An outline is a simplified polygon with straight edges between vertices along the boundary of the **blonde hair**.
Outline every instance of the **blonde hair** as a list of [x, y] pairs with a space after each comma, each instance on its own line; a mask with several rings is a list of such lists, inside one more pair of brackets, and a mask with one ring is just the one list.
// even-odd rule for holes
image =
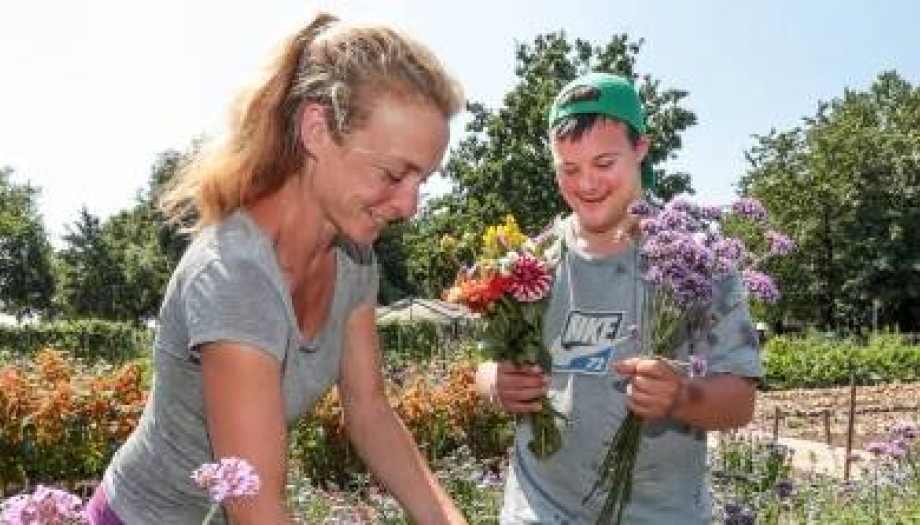
[[351, 132], [362, 128], [371, 114], [375, 100], [383, 94], [431, 103], [448, 118], [459, 112], [465, 102], [458, 84], [445, 70], [439, 61], [425, 46], [394, 29], [378, 25], [345, 25], [332, 15], [321, 12], [308, 24], [283, 42], [279, 52], [269, 65], [266, 77], [239, 96], [232, 110], [226, 138], [214, 147], [200, 150], [167, 187], [159, 202], [160, 208], [169, 221], [194, 231], [219, 221], [238, 208], [280, 188], [287, 179], [302, 171], [308, 154], [300, 140], [300, 117], [305, 103], [317, 103], [324, 106], [328, 126], [339, 143]]

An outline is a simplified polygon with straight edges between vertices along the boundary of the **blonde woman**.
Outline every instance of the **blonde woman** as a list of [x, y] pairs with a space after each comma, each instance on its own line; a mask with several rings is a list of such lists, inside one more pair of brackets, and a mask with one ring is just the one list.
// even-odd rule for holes
[[463, 518], [423, 461], [413, 440], [385, 399], [374, 316], [378, 277], [372, 244], [386, 223], [415, 214], [420, 185], [439, 166], [448, 143], [448, 121], [463, 105], [461, 90], [430, 51], [414, 40], [387, 27], [350, 25], [323, 13], [286, 41], [264, 78], [239, 99], [226, 139], [218, 146], [204, 151], [173, 184], [162, 200], [163, 209], [174, 221], [193, 218], [194, 239], [172, 276], [162, 305], [154, 351], [154, 384], [139, 426], [114, 457], [90, 506], [94, 523], [199, 524], [210, 506], [205, 492], [194, 485], [189, 475], [200, 464], [224, 457], [240, 457], [253, 464], [263, 483], [257, 496], [227, 503], [217, 521], [243, 525], [292, 523], [284, 502], [287, 427], [309, 411], [334, 384], [339, 387], [349, 438], [373, 472], [418, 524], [464, 523]]

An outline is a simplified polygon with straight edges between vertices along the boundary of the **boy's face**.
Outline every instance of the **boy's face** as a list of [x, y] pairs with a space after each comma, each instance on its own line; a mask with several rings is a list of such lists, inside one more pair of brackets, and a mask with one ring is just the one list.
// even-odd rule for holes
[[563, 198], [576, 215], [583, 234], [598, 236], [616, 233], [623, 225], [628, 205], [641, 195], [640, 168], [648, 149], [648, 140], [644, 136], [634, 145], [630, 143], [626, 124], [599, 118], [595, 125], [577, 140], [553, 138], [551, 148], [557, 181]]

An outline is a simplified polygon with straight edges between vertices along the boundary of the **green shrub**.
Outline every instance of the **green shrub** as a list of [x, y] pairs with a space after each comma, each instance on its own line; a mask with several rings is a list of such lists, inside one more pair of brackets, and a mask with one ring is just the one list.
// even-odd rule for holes
[[153, 338], [152, 331], [130, 323], [110, 321], [98, 319], [76, 319], [15, 326], [0, 326], [0, 348], [8, 351], [14, 355], [29, 356], [44, 348], [52, 348], [65, 350], [75, 357], [90, 360], [104, 359], [111, 362], [122, 362], [149, 354]]
[[859, 344], [851, 340], [828, 340], [814, 334], [804, 338], [776, 337], [768, 341], [764, 351], [764, 362], [766, 370], [765, 388], [773, 390], [841, 386], [849, 384], [851, 373], [858, 386], [894, 382], [908, 382], [920, 380], [920, 346], [908, 346], [899, 334], [880, 334], [870, 338], [868, 345]]

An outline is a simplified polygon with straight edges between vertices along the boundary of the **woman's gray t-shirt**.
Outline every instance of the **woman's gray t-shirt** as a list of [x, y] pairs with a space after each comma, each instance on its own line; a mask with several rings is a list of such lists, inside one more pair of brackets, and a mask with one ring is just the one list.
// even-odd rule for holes
[[203, 463], [214, 461], [205, 420], [199, 352], [200, 345], [214, 341], [233, 341], [247, 344], [276, 358], [283, 366], [282, 388], [285, 414], [289, 426], [314, 407], [320, 398], [337, 382], [346, 320], [359, 303], [376, 298], [378, 275], [373, 250], [341, 240], [337, 244], [334, 296], [327, 321], [312, 341], [302, 340], [291, 300], [269, 238], [244, 210], [239, 210], [220, 223], [201, 231], [183, 256], [168, 285], [160, 313], [153, 355], [153, 383], [147, 404], [135, 431], [115, 455], [104, 476], [103, 485], [113, 510], [126, 523], [155, 523], [162, 525], [201, 523], [210, 505], [206, 491], [197, 487], [189, 475]]

